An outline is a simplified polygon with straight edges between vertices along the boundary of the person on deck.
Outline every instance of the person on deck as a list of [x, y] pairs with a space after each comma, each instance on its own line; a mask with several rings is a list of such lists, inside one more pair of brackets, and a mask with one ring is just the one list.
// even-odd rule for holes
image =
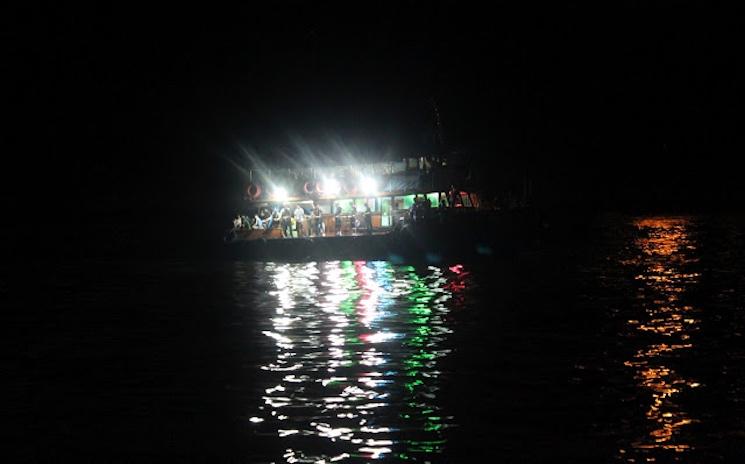
[[447, 214], [446, 209], [446, 201], [445, 196], [444, 194], [440, 196], [439, 203], [437, 210], [437, 215], [439, 223], [441, 224], [444, 222], [446, 214]]
[[419, 217], [419, 210], [420, 206], [418, 194], [414, 196], [414, 199], [409, 211], [409, 220], [414, 223], [418, 221]]
[[294, 216], [296, 223], [297, 237], [303, 236], [303, 225], [305, 218], [305, 212], [302, 207], [298, 203], [294, 211]]
[[271, 227], [273, 220], [273, 216], [271, 213], [268, 208], [266, 208], [262, 207], [259, 212], [259, 218], [261, 219], [262, 223], [262, 227], [265, 229], [271, 229]]
[[253, 223], [253, 229], [263, 229], [264, 227], [264, 222], [261, 217], [260, 218], [259, 212], [256, 212], [254, 216]]
[[363, 209], [364, 221], [366, 232], [368, 235], [372, 234], [372, 217], [371, 210], [368, 203], [366, 202]]
[[279, 213], [280, 219], [280, 223], [283, 237], [286, 238], [292, 237], [291, 222], [291, 213], [289, 207], [285, 204]]
[[352, 229], [353, 234], [357, 234], [357, 210], [356, 206], [353, 204], [351, 205], [350, 220], [350, 229]]
[[457, 207], [457, 204], [461, 203], [461, 201], [459, 193], [453, 185], [451, 185], [449, 193], [449, 206], [452, 208]]
[[322, 236], [323, 222], [322, 213], [320, 207], [315, 202], [311, 213], [311, 217], [312, 227], [316, 236]]
[[267, 229], [272, 229], [275, 223], [279, 223], [280, 219], [280, 214], [279, 209], [276, 205], [269, 213], [269, 216], [267, 225]]
[[443, 193], [440, 193], [439, 196], [439, 207], [440, 209], [445, 208], [448, 206], [447, 202], [448, 202], [447, 198], [447, 194]]
[[342, 220], [341, 218], [342, 214], [342, 210], [341, 206], [337, 204], [336, 207], [334, 214], [335, 226], [335, 233], [338, 237], [342, 235]]

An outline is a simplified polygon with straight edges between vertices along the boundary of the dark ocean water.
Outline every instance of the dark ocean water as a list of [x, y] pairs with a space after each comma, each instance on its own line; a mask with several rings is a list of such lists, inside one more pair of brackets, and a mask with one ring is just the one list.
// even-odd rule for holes
[[13, 460], [50, 462], [73, 456], [82, 461], [343, 462], [740, 462], [745, 454], [745, 230], [741, 222], [720, 217], [605, 218], [572, 239], [528, 255], [485, 263], [392, 264], [387, 262], [340, 261], [293, 264], [194, 260], [37, 261], [3, 266], [0, 293], [10, 335], [4, 339], [7, 420]]

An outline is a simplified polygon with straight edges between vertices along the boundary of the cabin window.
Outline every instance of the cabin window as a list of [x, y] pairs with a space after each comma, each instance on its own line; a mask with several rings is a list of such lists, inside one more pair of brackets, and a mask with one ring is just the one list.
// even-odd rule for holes
[[409, 209], [414, 203], [415, 195], [406, 195], [404, 196], [396, 196], [394, 199], [395, 209]]
[[434, 193], [430, 193], [426, 194], [426, 197], [430, 200], [431, 204], [431, 208], [432, 207], [436, 208], [439, 207], [439, 193], [437, 192], [432, 192]]
[[334, 206], [334, 210], [339, 205], [342, 209], [342, 213], [344, 214], [348, 214], [351, 212], [351, 208], [353, 203], [353, 199], [342, 199], [340, 200], [336, 200]]
[[363, 212], [365, 204], [369, 205], [371, 212], [379, 212], [378, 201], [374, 198], [358, 198], [353, 200], [358, 212]]
[[393, 225], [392, 220], [392, 206], [390, 197], [385, 197], [380, 199], [381, 207], [381, 227], [388, 227]]
[[331, 203], [326, 201], [318, 201], [317, 204], [322, 214], [327, 214], [331, 213]]
[[469, 196], [467, 192], [460, 192], [460, 196], [462, 205], [465, 207], [472, 207], [472, 204]]

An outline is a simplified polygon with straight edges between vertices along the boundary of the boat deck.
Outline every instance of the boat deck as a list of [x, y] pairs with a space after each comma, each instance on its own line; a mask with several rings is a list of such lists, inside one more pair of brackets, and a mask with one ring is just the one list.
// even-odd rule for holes
[[275, 227], [271, 229], [239, 229], [235, 230], [235, 240], [245, 240], [249, 241], [258, 240], [283, 240], [281, 241], [291, 240], [329, 238], [348, 237], [362, 237], [372, 235], [386, 235], [391, 232], [392, 228], [374, 229], [371, 234], [363, 231], [345, 231], [341, 234], [327, 233], [323, 235], [306, 235], [287, 237], [283, 237], [281, 229]]

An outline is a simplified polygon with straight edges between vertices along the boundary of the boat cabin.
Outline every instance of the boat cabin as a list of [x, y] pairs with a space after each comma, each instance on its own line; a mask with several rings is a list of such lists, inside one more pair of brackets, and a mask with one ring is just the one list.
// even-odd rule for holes
[[263, 172], [250, 171], [250, 184], [246, 187], [245, 204], [241, 214], [244, 218], [233, 231], [236, 237], [244, 240], [376, 234], [385, 233], [409, 221], [434, 215], [437, 211], [456, 209], [463, 212], [480, 208], [480, 197], [466, 187], [465, 170], [458, 166], [448, 166], [445, 160], [423, 156], [416, 158], [406, 158], [402, 161], [302, 169], [276, 169]]

